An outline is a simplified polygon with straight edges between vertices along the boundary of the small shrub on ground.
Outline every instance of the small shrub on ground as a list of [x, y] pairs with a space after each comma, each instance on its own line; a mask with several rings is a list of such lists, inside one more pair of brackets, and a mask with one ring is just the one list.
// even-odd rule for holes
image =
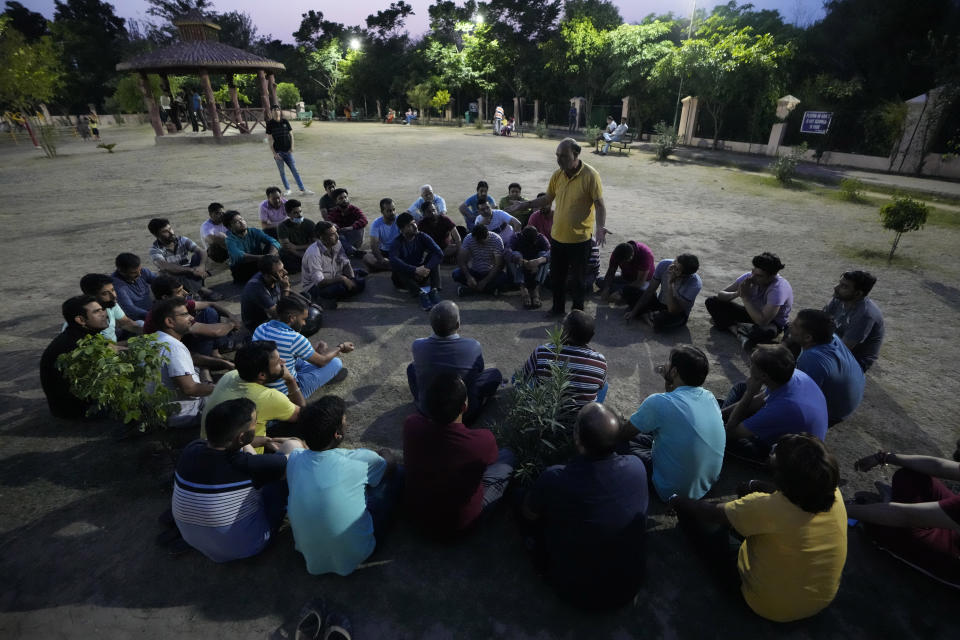
[[546, 122], [541, 120], [536, 125], [535, 129], [535, 133], [538, 138], [543, 138], [547, 136], [548, 130]]
[[808, 149], [808, 145], [804, 142], [791, 150], [789, 154], [778, 156], [770, 166], [772, 172], [774, 176], [780, 183], [785, 185], [790, 183], [796, 175], [797, 166]]
[[903, 234], [915, 230], [921, 229], [926, 222], [929, 211], [927, 206], [923, 203], [906, 196], [895, 196], [893, 201], [880, 208], [880, 217], [883, 227], [896, 232], [888, 258], [888, 263], [892, 261], [894, 253]]
[[678, 137], [672, 127], [667, 125], [664, 121], [660, 121], [654, 128], [655, 134], [654, 139], [656, 159], [661, 160], [666, 160], [670, 154], [674, 151], [677, 145]]
[[863, 202], [864, 200], [863, 193], [865, 186], [863, 182], [857, 179], [851, 178], [846, 178], [841, 181], [840, 186], [840, 196], [844, 199], [853, 202]]
[[603, 130], [599, 127], [595, 126], [590, 127], [586, 128], [584, 134], [585, 138], [588, 142], [592, 142], [599, 138]]
[[477, 120], [474, 125], [475, 130], [476, 129], [481, 130], [484, 128], [484, 122], [481, 120]]

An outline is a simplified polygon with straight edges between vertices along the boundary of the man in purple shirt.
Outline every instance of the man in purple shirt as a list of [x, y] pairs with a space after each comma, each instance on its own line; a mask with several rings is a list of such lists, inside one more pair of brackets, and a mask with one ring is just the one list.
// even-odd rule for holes
[[281, 191], [278, 187], [272, 186], [266, 189], [266, 199], [260, 204], [259, 211], [259, 216], [262, 230], [268, 235], [277, 240], [277, 226], [287, 219], [285, 204], [286, 200], [281, 195]]
[[[714, 325], [721, 329], [727, 329], [739, 338], [744, 347], [749, 349], [760, 343], [770, 343], [785, 329], [793, 303], [793, 293], [789, 282], [777, 274], [785, 266], [776, 254], [765, 252], [752, 259], [753, 270], [742, 275], [715, 296], [706, 299], [705, 305], [712, 318]], [[739, 297], [742, 303], [734, 302]]]
[[111, 275], [116, 293], [118, 303], [127, 316], [135, 320], [144, 320], [153, 303], [151, 285], [157, 275], [147, 269], [142, 267], [140, 258], [136, 255], [131, 253], [120, 253], [115, 260], [116, 270]]

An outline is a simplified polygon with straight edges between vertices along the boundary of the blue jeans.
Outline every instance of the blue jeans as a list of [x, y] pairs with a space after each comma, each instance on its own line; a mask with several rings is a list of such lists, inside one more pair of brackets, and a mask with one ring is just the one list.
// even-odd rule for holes
[[485, 469], [481, 480], [484, 488], [482, 512], [487, 512], [495, 506], [505, 492], [516, 465], [516, 457], [512, 450], [505, 448], [500, 448], [496, 461]]
[[342, 361], [338, 358], [333, 358], [328, 364], [322, 367], [318, 367], [302, 359], [297, 359], [295, 376], [299, 387], [304, 398], [307, 399], [321, 387], [332, 379], [343, 367]]
[[598, 392], [596, 398], [596, 402], [602, 404], [605, 400], [609, 387], [608, 383], [604, 383], [604, 384]]
[[301, 191], [305, 190], [303, 183], [297, 170], [292, 152], [277, 152], [277, 157], [275, 160], [285, 189], [289, 191], [290, 187], [285, 174], [284, 163], [288, 166], [297, 184]]

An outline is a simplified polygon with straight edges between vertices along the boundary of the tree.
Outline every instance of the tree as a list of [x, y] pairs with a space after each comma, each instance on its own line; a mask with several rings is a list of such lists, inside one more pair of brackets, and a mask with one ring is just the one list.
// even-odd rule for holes
[[51, 27], [54, 41], [61, 47], [65, 71], [62, 101], [72, 112], [86, 112], [88, 103], [102, 108], [106, 97], [112, 94], [118, 77], [115, 67], [119, 63], [123, 44], [127, 37], [124, 19], [115, 15], [112, 6], [100, 0], [56, 0], [54, 21]]
[[10, 18], [10, 26], [22, 34], [27, 42], [31, 43], [45, 35], [49, 35], [48, 26], [48, 22], [42, 14], [29, 10], [19, 2], [7, 0], [6, 5], [6, 9], [3, 15]]
[[400, 36], [407, 17], [415, 14], [411, 5], [406, 3], [401, 0], [390, 4], [388, 9], [369, 15], [365, 20], [368, 30], [376, 34], [375, 37], [381, 41]]
[[307, 50], [305, 46], [300, 49], [307, 59], [307, 67], [310, 73], [310, 78], [321, 90], [328, 109], [335, 109], [334, 101], [338, 86], [343, 76], [340, 67], [343, 56], [339, 40], [333, 38], [316, 50]]
[[439, 112], [442, 112], [443, 108], [451, 102], [451, 94], [445, 89], [439, 89], [430, 100], [430, 105]]
[[301, 101], [301, 96], [299, 91], [294, 84], [287, 82], [277, 83], [277, 97], [280, 103], [280, 106], [284, 108], [294, 108], [297, 103]]
[[608, 36], [609, 32], [598, 29], [590, 17], [576, 17], [571, 20], [564, 20], [560, 25], [559, 37], [545, 44], [544, 48], [548, 53], [547, 69], [559, 74], [566, 79], [571, 91], [582, 91], [586, 101], [586, 111], [589, 118], [595, 97], [603, 87], [610, 72], [611, 59], [607, 54]]
[[671, 54], [674, 47], [669, 38], [673, 30], [674, 23], [655, 21], [638, 25], [623, 24], [609, 33], [609, 54], [616, 62], [606, 84], [605, 89], [617, 95], [627, 95], [633, 98], [632, 102], [640, 116], [639, 128], [641, 128], [644, 120], [655, 117], [655, 105], [664, 92], [660, 91], [655, 92], [649, 91], [653, 70], [658, 62]]
[[896, 233], [888, 259], [888, 263], [891, 262], [895, 251], [903, 234], [910, 231], [922, 229], [927, 220], [928, 210], [926, 205], [909, 197], [894, 197], [893, 201], [884, 205], [880, 210], [881, 222], [884, 228], [892, 230]]
[[215, 22], [222, 29], [219, 33], [219, 41], [234, 47], [245, 50], [250, 50], [257, 41], [257, 29], [249, 15], [241, 11], [233, 11], [219, 14], [214, 17]]
[[619, 10], [613, 3], [606, 0], [565, 0], [564, 5], [564, 21], [572, 21], [578, 19], [589, 19], [598, 30], [605, 31], [614, 29], [623, 23]]
[[13, 108], [19, 111], [28, 112], [40, 103], [52, 100], [62, 82], [63, 72], [59, 59], [59, 53], [50, 36], [41, 36], [33, 42], [28, 42], [25, 36], [11, 26], [11, 19], [7, 16], [0, 16], [0, 60], [4, 61], [0, 68], [0, 106]]
[[[107, 102], [107, 107], [112, 106], [122, 113], [141, 113], [144, 109], [144, 103], [142, 94], [139, 88], [139, 80], [137, 74], [124, 74], [117, 83], [116, 89], [111, 97]], [[159, 100], [162, 93], [162, 88], [159, 75], [154, 74], [148, 74], [148, 84], [154, 99]], [[171, 92], [174, 96], [179, 92], [183, 81], [183, 76], [168, 76]]]
[[333, 39], [341, 37], [346, 30], [343, 24], [325, 20], [321, 11], [310, 10], [302, 15], [301, 23], [297, 31], [293, 34], [296, 42], [300, 45], [319, 49]]
[[428, 123], [430, 115], [427, 108], [431, 100], [433, 93], [433, 88], [429, 82], [424, 82], [416, 85], [407, 92], [407, 98], [410, 103], [416, 106], [421, 115], [426, 116]]

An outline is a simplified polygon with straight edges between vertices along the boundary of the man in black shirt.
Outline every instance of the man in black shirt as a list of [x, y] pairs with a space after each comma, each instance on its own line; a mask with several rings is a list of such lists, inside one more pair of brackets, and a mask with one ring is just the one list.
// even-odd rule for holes
[[272, 119], [267, 122], [265, 127], [270, 147], [277, 165], [285, 190], [285, 195], [289, 196], [292, 192], [285, 174], [284, 163], [289, 167], [302, 195], [311, 195], [315, 193], [305, 187], [298, 173], [293, 156], [294, 144], [291, 126], [287, 120], [283, 118], [279, 105], [272, 105]]
[[73, 351], [81, 339], [89, 335], [98, 333], [107, 327], [108, 323], [107, 313], [94, 296], [90, 295], [73, 296], [62, 304], [62, 314], [68, 326], [50, 344], [43, 353], [40, 362], [40, 374], [41, 382], [52, 416], [67, 419], [84, 419], [89, 404], [73, 395], [70, 390], [69, 384], [56, 365], [59, 356]]

